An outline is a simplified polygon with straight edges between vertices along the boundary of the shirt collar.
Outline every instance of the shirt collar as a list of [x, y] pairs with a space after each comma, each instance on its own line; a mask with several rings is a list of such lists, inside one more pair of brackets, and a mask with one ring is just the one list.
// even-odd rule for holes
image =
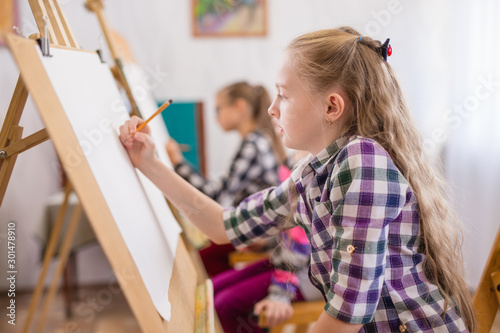
[[297, 163], [296, 167], [293, 169], [291, 177], [296, 184], [302, 178], [306, 176], [314, 170], [317, 173], [321, 172], [322, 169], [327, 165], [329, 160], [333, 157], [350, 141], [355, 138], [355, 135], [352, 136], [346, 135], [337, 139], [330, 144], [325, 148], [318, 153], [318, 155], [314, 156], [310, 154]]
[[[320, 173], [331, 158], [337, 155], [337, 153], [355, 136], [346, 136], [348, 135], [340, 137], [331, 143], [325, 148], [318, 153], [308, 164], [311, 168], [311, 172], [313, 169], [316, 173]], [[308, 167], [304, 169], [309, 169]], [[303, 172], [303, 176], [305, 175]]]

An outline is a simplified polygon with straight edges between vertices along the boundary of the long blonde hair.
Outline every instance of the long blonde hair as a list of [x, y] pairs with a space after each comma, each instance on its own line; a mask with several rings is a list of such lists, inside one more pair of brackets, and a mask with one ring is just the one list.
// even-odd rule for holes
[[381, 42], [362, 36], [352, 28], [342, 27], [338, 29], [322, 30], [300, 36], [291, 42], [287, 49], [291, 65], [299, 78], [305, 85], [311, 96], [324, 94], [334, 87], [340, 87], [348, 98], [346, 118], [343, 125], [344, 133], [353, 133], [377, 141], [389, 154], [397, 167], [408, 181], [417, 199], [420, 218], [420, 232], [423, 242], [420, 250], [426, 255], [423, 265], [426, 277], [439, 288], [445, 299], [445, 309], [450, 305], [458, 310], [470, 332], [475, 332], [477, 324], [469, 292], [462, 277], [464, 269], [461, 254], [461, 237], [456, 233], [458, 222], [451, 210], [447, 198], [446, 184], [425, 156], [421, 137], [413, 121], [397, 79], [391, 67], [382, 57], [380, 53]]
[[268, 92], [263, 86], [259, 85], [253, 86], [246, 82], [237, 82], [225, 87], [218, 92], [224, 94], [232, 105], [237, 99], [243, 99], [249, 104], [252, 110], [252, 117], [256, 124], [257, 128], [261, 130], [269, 139], [275, 156], [279, 164], [283, 163], [286, 157], [286, 153], [280, 138], [276, 134], [270, 117], [267, 111], [271, 104], [271, 100]]

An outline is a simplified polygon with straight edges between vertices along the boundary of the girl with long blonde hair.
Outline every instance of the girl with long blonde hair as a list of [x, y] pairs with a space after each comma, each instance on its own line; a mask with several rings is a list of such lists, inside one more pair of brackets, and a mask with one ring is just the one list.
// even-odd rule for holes
[[187, 213], [192, 221], [214, 241], [220, 243], [231, 242], [237, 247], [243, 247], [262, 238], [274, 236], [283, 230], [299, 225], [306, 231], [311, 247], [310, 280], [324, 295], [325, 307], [312, 332], [476, 332], [476, 322], [470, 298], [462, 277], [463, 269], [456, 235], [455, 220], [447, 203], [444, 183], [430, 165], [423, 152], [422, 141], [414, 125], [398, 82], [387, 60], [390, 50], [388, 41], [383, 44], [346, 27], [319, 31], [300, 36], [290, 43], [277, 75], [276, 87], [278, 92], [268, 112], [277, 119], [283, 135], [283, 143], [289, 148], [306, 151], [310, 153], [281, 185], [264, 190], [245, 199], [235, 208], [225, 209], [191, 187], [158, 161], [154, 154], [154, 144], [146, 133], [134, 133], [141, 120], [135, 117], [122, 126], [120, 135], [123, 139], [135, 134], [135, 140], [127, 141], [126, 147], [134, 164], [157, 185], [176, 206]]

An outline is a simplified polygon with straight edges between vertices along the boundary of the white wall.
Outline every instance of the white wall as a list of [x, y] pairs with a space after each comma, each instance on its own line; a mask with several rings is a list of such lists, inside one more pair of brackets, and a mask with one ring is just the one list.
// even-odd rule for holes
[[[427, 0], [416, 1], [378, 0], [374, 1], [294, 0], [268, 0], [268, 36], [263, 38], [192, 38], [191, 31], [190, 1], [163, 0], [157, 1], [107, 0], [105, 9], [111, 26], [120, 32], [129, 42], [138, 62], [158, 80], [153, 92], [158, 99], [199, 100], [205, 102], [206, 146], [209, 173], [214, 175], [225, 170], [238, 142], [238, 135], [224, 133], [216, 126], [214, 110], [214, 96], [219, 88], [236, 80], [248, 80], [254, 83], [262, 83], [274, 93], [274, 76], [284, 47], [294, 36], [317, 29], [349, 25], [382, 41], [389, 36], [394, 52], [389, 61], [398, 74], [417, 122], [425, 137], [430, 138], [434, 128], [448, 129], [448, 125], [441, 116], [452, 104], [450, 83], [453, 79], [449, 60], [454, 56], [452, 45], [452, 15], [466, 15], [450, 11], [452, 4], [451, 0], [438, 2]], [[18, 241], [19, 288], [33, 286], [37, 270], [38, 248], [32, 234], [39, 222], [45, 197], [57, 188], [57, 174], [51, 166], [56, 158], [50, 143], [46, 143], [22, 155], [18, 160], [4, 203], [0, 209], [1, 232], [5, 232], [5, 221], [17, 220], [20, 235]], [[78, 41], [85, 49], [101, 48], [98, 23], [94, 16], [83, 8], [83, 0], [61, 1]], [[81, 280], [89, 283], [109, 279], [111, 273], [99, 250], [92, 248], [86, 250], [80, 261]], [[7, 50], [0, 48], [0, 59], [2, 79], [0, 83], [0, 116], [4, 116], [18, 73]], [[35, 109], [29, 106], [21, 122], [29, 133], [42, 127]], [[29, 8], [24, 4], [21, 9], [22, 27], [27, 35], [35, 30]], [[1, 256], [0, 267], [4, 267], [6, 258]], [[475, 285], [478, 276], [473, 276], [470, 284]], [[486, 244], [494, 239], [486, 234]], [[7, 284], [1, 279], [0, 289]], [[499, 218], [494, 213], [490, 218]]]

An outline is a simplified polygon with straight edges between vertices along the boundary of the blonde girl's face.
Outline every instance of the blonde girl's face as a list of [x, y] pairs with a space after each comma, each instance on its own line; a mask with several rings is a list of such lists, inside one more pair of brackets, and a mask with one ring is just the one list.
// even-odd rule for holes
[[224, 93], [219, 93], [216, 97], [216, 105], [217, 121], [224, 131], [230, 131], [236, 129], [238, 125], [241, 118], [235, 103], [231, 103], [227, 97]]
[[300, 82], [286, 59], [282, 63], [277, 74], [276, 84], [277, 94], [273, 102], [268, 111], [271, 116], [275, 118], [283, 137], [283, 144], [289, 148], [299, 150], [304, 150], [315, 155], [324, 148], [321, 138], [323, 114], [318, 108], [318, 103], [314, 103], [305, 88]]

